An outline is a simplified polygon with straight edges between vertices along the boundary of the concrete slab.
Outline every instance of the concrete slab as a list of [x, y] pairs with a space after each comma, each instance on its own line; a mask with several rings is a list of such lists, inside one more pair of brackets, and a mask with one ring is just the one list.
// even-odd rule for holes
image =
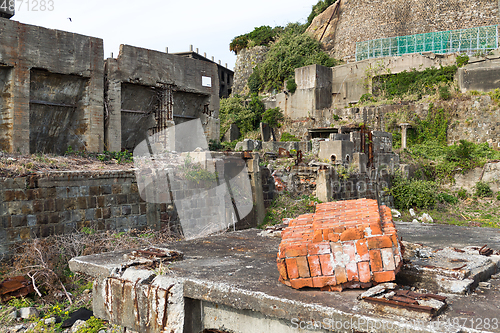
[[[276, 259], [280, 238], [258, 236], [259, 230], [251, 229], [189, 241], [168, 244], [167, 248], [184, 253], [184, 260], [170, 264], [168, 277], [182, 283], [184, 295], [184, 332], [198, 332], [210, 328], [241, 332], [289, 332], [296, 329], [300, 332], [449, 332], [468, 332], [487, 331], [500, 332], [500, 280], [492, 280], [490, 289], [480, 290], [468, 296], [447, 295], [448, 309], [432, 321], [417, 321], [379, 312], [361, 307], [357, 298], [363, 290], [349, 290], [341, 293], [333, 292], [324, 292], [314, 289], [295, 290], [279, 283]], [[72, 260], [72, 270], [102, 276], [111, 270], [117, 272], [124, 263], [124, 255], [128, 252], [124, 251], [119, 253], [80, 257]], [[456, 246], [455, 238], [465, 242], [468, 238], [469, 229], [458, 228], [449, 230], [418, 225], [412, 230], [410, 225], [403, 225], [397, 232], [405, 239], [423, 243], [430, 228], [435, 233], [441, 232], [439, 246]], [[490, 243], [488, 234], [474, 233], [477, 243]], [[419, 233], [420, 228], [427, 229], [427, 233]], [[476, 245], [470, 242], [465, 245]]]

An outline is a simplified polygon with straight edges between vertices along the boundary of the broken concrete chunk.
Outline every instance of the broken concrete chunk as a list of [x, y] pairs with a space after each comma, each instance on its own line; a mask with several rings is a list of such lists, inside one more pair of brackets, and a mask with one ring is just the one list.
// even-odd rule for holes
[[489, 282], [479, 282], [479, 285], [478, 283], [479, 288], [484, 289], [491, 289], [491, 283]]
[[19, 310], [19, 316], [24, 319], [27, 319], [31, 317], [37, 317], [39, 316], [39, 312], [36, 308], [32, 307], [25, 307], [20, 309]]
[[360, 295], [359, 294], [358, 299], [362, 299], [368, 297], [372, 297], [380, 294], [388, 290], [393, 290], [397, 287], [397, 283], [383, 283], [369, 289]]
[[446, 304], [445, 302], [440, 301], [436, 299], [428, 298], [430, 299], [425, 299], [419, 300], [417, 301], [419, 305], [423, 306], [427, 306], [432, 308], [438, 311], [442, 309]]

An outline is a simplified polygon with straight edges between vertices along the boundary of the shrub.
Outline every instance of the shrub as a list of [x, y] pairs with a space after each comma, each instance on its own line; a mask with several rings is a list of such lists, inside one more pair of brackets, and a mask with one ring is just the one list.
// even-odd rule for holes
[[466, 189], [461, 188], [461, 189], [457, 191], [457, 197], [460, 199], [464, 200], [468, 198], [468, 193]]
[[265, 111], [262, 116], [262, 121], [267, 124], [271, 127], [279, 127], [281, 122], [285, 119], [283, 113], [279, 107], [275, 107], [277, 108], [272, 108]]
[[257, 46], [266, 46], [270, 44], [283, 29], [283, 28], [279, 26], [272, 28], [269, 26], [262, 26], [260, 27], [256, 27], [252, 32], [242, 35], [236, 37], [231, 41], [230, 46], [230, 50], [237, 54], [243, 49], [250, 47]]
[[468, 64], [469, 58], [470, 57], [466, 54], [458, 54], [456, 58], [456, 63], [458, 67], [462, 67]]
[[442, 86], [440, 87], [439, 88], [439, 95], [440, 99], [445, 100], [447, 100], [451, 98], [451, 93], [449, 91], [449, 87], [447, 86]]
[[286, 90], [293, 94], [296, 90], [297, 89], [297, 85], [294, 77], [289, 77], [286, 84]]
[[285, 133], [282, 133], [280, 141], [282, 142], [293, 141], [300, 141], [300, 139], [291, 134], [287, 132], [283, 132]]
[[260, 86], [264, 91], [281, 90], [283, 86], [283, 82], [288, 78], [294, 76], [294, 70], [300, 67], [315, 64], [331, 67], [339, 63], [322, 50], [320, 42], [305, 34], [297, 34], [290, 30], [285, 29], [284, 33], [280, 37], [271, 47], [267, 53], [265, 61], [258, 65], [258, 69], [260, 77]]
[[489, 197], [493, 196], [493, 192], [490, 187], [488, 183], [481, 181], [475, 184], [475, 196], [480, 197]]
[[265, 108], [260, 97], [253, 93], [250, 100], [245, 101], [242, 97], [238, 96], [230, 97], [229, 98], [220, 100], [220, 106], [219, 117], [221, 125], [220, 132], [223, 135], [233, 123], [237, 125], [242, 135], [258, 128], [264, 114]]
[[447, 193], [439, 193], [437, 196], [438, 201], [442, 203], [446, 202], [447, 203], [454, 204], [458, 203], [458, 201], [457, 197], [454, 196]]
[[247, 82], [248, 88], [249, 86], [250, 93], [255, 94], [253, 93], [257, 94], [262, 88], [262, 79], [261, 79], [259, 71], [257, 67], [255, 67], [252, 73], [249, 77]]
[[363, 94], [360, 98], [359, 101], [361, 103], [363, 103], [369, 101], [375, 101], [375, 99], [372, 94], [368, 93]]
[[393, 186], [389, 191], [394, 198], [396, 207], [399, 209], [408, 209], [412, 207], [423, 208], [430, 208], [435, 205], [437, 198], [436, 192], [437, 184], [431, 181], [417, 180], [414, 179], [410, 180], [404, 178], [400, 175], [396, 175], [393, 180]]
[[499, 200], [500, 200], [500, 192], [498, 192], [497, 195], [496, 199]]

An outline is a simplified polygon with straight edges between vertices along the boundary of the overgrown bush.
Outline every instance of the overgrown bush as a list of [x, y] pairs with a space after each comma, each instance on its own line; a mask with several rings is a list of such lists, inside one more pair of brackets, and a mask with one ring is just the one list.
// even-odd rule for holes
[[455, 196], [442, 192], [444, 193], [439, 193], [437, 196], [437, 200], [442, 203], [457, 204], [458, 202], [457, 196], [456, 198]]
[[481, 181], [479, 182], [477, 182], [475, 186], [475, 196], [482, 198], [483, 197], [489, 197], [493, 196], [493, 192], [490, 187], [488, 183]]
[[294, 70], [300, 67], [315, 64], [331, 67], [339, 63], [322, 50], [320, 42], [305, 34], [296, 34], [293, 29], [284, 31], [277, 41], [272, 45], [267, 54], [264, 62], [258, 65], [253, 70], [258, 72], [252, 77], [251, 81], [252, 89], [259, 87], [260, 91], [264, 91], [281, 90], [286, 79], [294, 76]]
[[469, 57], [466, 53], [457, 55], [456, 59], [456, 63], [458, 67], [462, 67], [468, 64], [469, 58]]
[[295, 81], [295, 77], [290, 77], [287, 81], [286, 86], [286, 90], [293, 94], [296, 90], [297, 89], [297, 85]]
[[439, 88], [439, 95], [440, 99], [445, 100], [449, 100], [451, 98], [451, 94], [448, 86], [442, 86], [440, 87]]
[[271, 28], [270, 26], [261, 26], [255, 28], [252, 32], [238, 36], [233, 39], [230, 44], [230, 50], [237, 54], [243, 49], [256, 46], [266, 46], [270, 44], [283, 29], [282, 27]]
[[466, 189], [461, 188], [461, 189], [457, 191], [457, 197], [460, 199], [464, 200], [468, 198], [468, 193]]
[[293, 141], [297, 142], [301, 140], [300, 139], [293, 135], [287, 132], [283, 132], [285, 133], [282, 133], [280, 141], [282, 142]]
[[395, 74], [384, 75], [378, 76], [373, 79], [373, 91], [374, 95], [381, 95], [387, 98], [400, 97], [410, 94], [414, 94], [420, 97], [425, 94], [430, 94], [435, 92], [435, 86], [439, 84], [448, 84], [453, 82], [455, 73], [458, 70], [456, 65], [437, 68], [432, 67], [421, 71], [414, 70], [406, 71]]
[[262, 121], [267, 124], [271, 127], [280, 127], [281, 123], [284, 119], [284, 115], [280, 108], [276, 107], [277, 108], [271, 108], [265, 111], [262, 116]]
[[409, 180], [404, 178], [400, 175], [396, 175], [393, 180], [393, 186], [389, 191], [394, 198], [396, 207], [399, 209], [408, 209], [413, 207], [418, 208], [432, 208], [435, 204], [437, 200], [437, 192], [436, 190], [438, 185], [432, 181], [428, 181], [411, 179]]
[[264, 105], [260, 97], [253, 93], [249, 101], [240, 96], [229, 97], [229, 98], [220, 100], [220, 109], [219, 114], [220, 124], [220, 132], [222, 136], [225, 133], [233, 123], [237, 125], [242, 136], [246, 133], [257, 129], [262, 119], [265, 109]]

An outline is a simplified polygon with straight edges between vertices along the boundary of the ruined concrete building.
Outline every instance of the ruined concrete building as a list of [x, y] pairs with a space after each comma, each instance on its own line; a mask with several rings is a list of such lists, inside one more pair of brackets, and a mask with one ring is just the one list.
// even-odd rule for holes
[[166, 128], [169, 121], [175, 124], [191, 119], [201, 119], [207, 139], [218, 139], [219, 81], [218, 66], [213, 63], [126, 45], [121, 46], [118, 58], [104, 60], [102, 39], [25, 24], [0, 18], [0, 150], [22, 153], [49, 153], [62, 154], [68, 149], [100, 152], [104, 150], [117, 151], [133, 148], [150, 133]]

